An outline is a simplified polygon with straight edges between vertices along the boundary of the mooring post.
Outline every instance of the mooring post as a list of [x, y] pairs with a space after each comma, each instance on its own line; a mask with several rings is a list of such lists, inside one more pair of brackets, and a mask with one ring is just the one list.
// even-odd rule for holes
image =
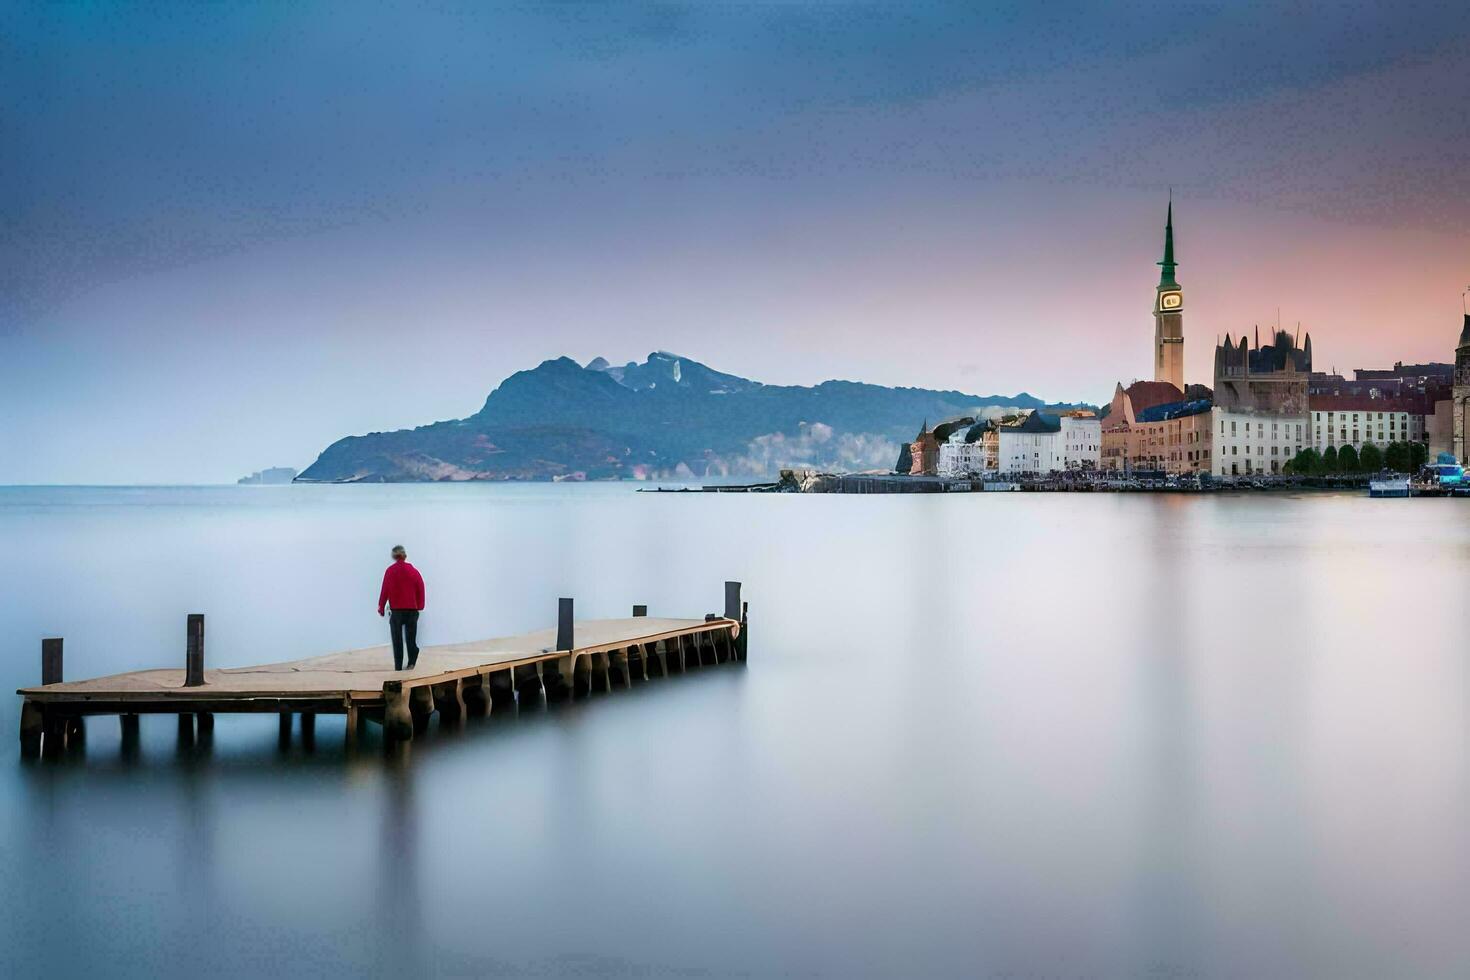
[[647, 617], [648, 605], [634, 605], [632, 615], [636, 618]]
[[[51, 756], [59, 753], [65, 743], [68, 726], [67, 722], [56, 714], [55, 709], [42, 705], [37, 705], [44, 741], [38, 742], [37, 747]], [[42, 639], [42, 685], [63, 683], [63, 638], [56, 637]], [[22, 727], [22, 743], [26, 742], [25, 726], [26, 722], [23, 710]]]
[[739, 622], [741, 609], [741, 583], [737, 581], [725, 581], [724, 586], [724, 618]]
[[42, 685], [61, 683], [63, 679], [63, 639], [59, 637], [42, 639]]
[[574, 641], [573, 630], [573, 599], [564, 597], [558, 600], [558, 621], [556, 645], [555, 649], [559, 651], [568, 651], [572, 649]]
[[204, 615], [195, 613], [187, 616], [186, 629], [187, 639], [185, 687], [203, 686], [204, 682]]

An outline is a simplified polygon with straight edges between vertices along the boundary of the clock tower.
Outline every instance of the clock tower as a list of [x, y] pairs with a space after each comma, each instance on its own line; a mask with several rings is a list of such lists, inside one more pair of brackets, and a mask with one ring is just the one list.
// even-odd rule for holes
[[1172, 383], [1182, 394], [1185, 390], [1183, 356], [1183, 292], [1176, 280], [1172, 223], [1172, 201], [1169, 202], [1166, 220], [1163, 260], [1158, 263], [1162, 269], [1154, 307], [1155, 331], [1155, 380]]

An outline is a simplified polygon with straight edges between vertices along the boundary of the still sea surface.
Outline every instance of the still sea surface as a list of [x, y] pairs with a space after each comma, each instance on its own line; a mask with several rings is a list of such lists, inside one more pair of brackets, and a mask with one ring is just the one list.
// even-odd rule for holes
[[[1470, 974], [1470, 502], [1333, 495], [651, 495], [620, 485], [0, 489], [0, 624], [4, 691], [38, 682], [40, 638], [63, 635], [68, 678], [183, 663], [186, 613], [206, 612], [209, 666], [248, 665], [385, 642], [374, 602], [390, 545], [402, 542], [427, 580], [424, 644], [505, 635], [552, 625], [558, 596], [574, 596], [580, 617], [622, 616], [641, 602], [655, 615], [697, 616], [720, 608], [723, 579], [743, 580], [752, 618], [748, 665], [708, 668], [561, 706], [528, 704], [385, 754], [375, 725], [359, 758], [345, 758], [340, 717], [319, 718], [315, 750], [278, 750], [275, 716], [219, 716], [212, 746], [181, 751], [173, 717], [144, 717], [139, 757], [123, 759], [116, 719], [91, 719], [84, 751], [59, 762], [22, 762], [16, 741], [0, 766], [0, 971], [8, 976], [363, 975], [715, 977], [1463, 977]], [[1, 694], [0, 735], [15, 739], [20, 699]]]

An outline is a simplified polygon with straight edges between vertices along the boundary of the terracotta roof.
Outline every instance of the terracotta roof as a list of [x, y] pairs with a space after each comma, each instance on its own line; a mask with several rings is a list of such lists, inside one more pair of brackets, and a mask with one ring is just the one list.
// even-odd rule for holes
[[1131, 404], [1135, 417], [1142, 410], [1158, 405], [1184, 400], [1184, 393], [1170, 382], [1150, 381], [1136, 381], [1125, 390]]
[[1429, 399], [1424, 396], [1402, 396], [1390, 398], [1376, 398], [1365, 395], [1317, 395], [1309, 395], [1309, 410], [1327, 412], [1403, 412], [1420, 415], [1431, 414], [1433, 410]]

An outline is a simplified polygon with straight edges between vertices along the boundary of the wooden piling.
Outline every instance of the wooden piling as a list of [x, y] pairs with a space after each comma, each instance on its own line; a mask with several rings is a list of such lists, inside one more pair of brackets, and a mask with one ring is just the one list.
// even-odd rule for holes
[[488, 674], [476, 674], [461, 680], [461, 698], [467, 715], [474, 717], [483, 717], [492, 711], [493, 701], [490, 690]]
[[384, 727], [385, 735], [389, 740], [405, 741], [413, 739], [415, 728], [410, 702], [410, 693], [404, 690], [402, 681], [387, 681], [383, 688], [385, 701], [384, 716]]
[[63, 638], [57, 637], [42, 639], [42, 685], [63, 683]]
[[567, 651], [574, 648], [574, 639], [573, 599], [564, 597], [558, 600], [558, 615], [557, 636], [555, 649], [559, 651]]
[[487, 676], [489, 693], [492, 703], [497, 707], [509, 707], [514, 706], [516, 699], [515, 676], [516, 672], [515, 668], [491, 671]]
[[44, 714], [40, 704], [33, 700], [27, 699], [23, 701], [20, 722], [20, 741], [23, 755], [28, 758], [39, 755], [42, 749], [44, 732]]
[[427, 730], [431, 716], [435, 708], [431, 686], [421, 685], [411, 689], [409, 693], [409, 710], [412, 717], [413, 734], [421, 734]]
[[724, 618], [738, 622], [741, 608], [741, 583], [737, 581], [725, 581], [724, 586]]
[[184, 687], [196, 687], [204, 685], [204, 614], [193, 613], [187, 616], [186, 625], [186, 674]]

